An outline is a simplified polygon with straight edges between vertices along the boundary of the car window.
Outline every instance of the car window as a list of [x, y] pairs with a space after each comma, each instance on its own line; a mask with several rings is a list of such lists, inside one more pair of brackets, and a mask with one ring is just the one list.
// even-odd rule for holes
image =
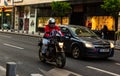
[[64, 27], [63, 28], [62, 26], [61, 31], [64, 35], [68, 35], [69, 34], [70, 36], [70, 33], [68, 29]]
[[82, 27], [71, 27], [71, 29], [76, 36], [96, 36], [93, 32], [86, 28]]

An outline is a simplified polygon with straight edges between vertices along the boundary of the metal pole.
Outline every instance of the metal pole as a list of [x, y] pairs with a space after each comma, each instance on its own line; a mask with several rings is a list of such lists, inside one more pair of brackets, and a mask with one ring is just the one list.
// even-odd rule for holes
[[[4, 19], [3, 18], [4, 18], [4, 11], [2, 10], [2, 21], [1, 21], [1, 28], [3, 32], [3, 23], [4, 23]], [[2, 8], [3, 9], [3, 8]]]
[[12, 15], [11, 19], [12, 17], [11, 21], [12, 19], [11, 24], [11, 32], [13, 32], [14, 20], [14, 0], [12, 0]]
[[16, 76], [16, 63], [14, 62], [7, 62], [6, 69], [6, 76]]

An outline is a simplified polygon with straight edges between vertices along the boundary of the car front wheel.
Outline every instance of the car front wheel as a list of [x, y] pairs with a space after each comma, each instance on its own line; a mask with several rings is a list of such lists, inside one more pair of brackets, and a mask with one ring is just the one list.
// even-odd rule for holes
[[80, 56], [80, 50], [78, 46], [74, 46], [73, 48], [72, 46], [72, 57], [76, 59], [78, 59]]

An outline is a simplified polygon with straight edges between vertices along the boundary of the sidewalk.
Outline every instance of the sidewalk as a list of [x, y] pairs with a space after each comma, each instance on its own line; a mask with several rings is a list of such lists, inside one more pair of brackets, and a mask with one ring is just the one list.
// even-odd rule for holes
[[[24, 35], [36, 37], [42, 37], [43, 35], [43, 33], [33, 32], [20, 31], [12, 31], [11, 33], [11, 30], [0, 30], [0, 32], [7, 33], [15, 34]], [[120, 40], [115, 40], [117, 41], [110, 40], [110, 42], [111, 42], [115, 45], [115, 49], [118, 50], [120, 50]]]
[[32, 36], [37, 37], [42, 37], [43, 35], [43, 33], [33, 32], [21, 31], [17, 31], [5, 30], [1, 30], [0, 28], [0, 32], [5, 33], [17, 34], [22, 35]]

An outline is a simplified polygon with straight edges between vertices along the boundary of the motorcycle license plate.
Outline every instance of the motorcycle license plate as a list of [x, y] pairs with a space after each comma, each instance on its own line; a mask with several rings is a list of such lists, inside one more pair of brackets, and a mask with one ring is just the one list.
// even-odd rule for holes
[[100, 52], [109, 52], [109, 49], [100, 49]]

